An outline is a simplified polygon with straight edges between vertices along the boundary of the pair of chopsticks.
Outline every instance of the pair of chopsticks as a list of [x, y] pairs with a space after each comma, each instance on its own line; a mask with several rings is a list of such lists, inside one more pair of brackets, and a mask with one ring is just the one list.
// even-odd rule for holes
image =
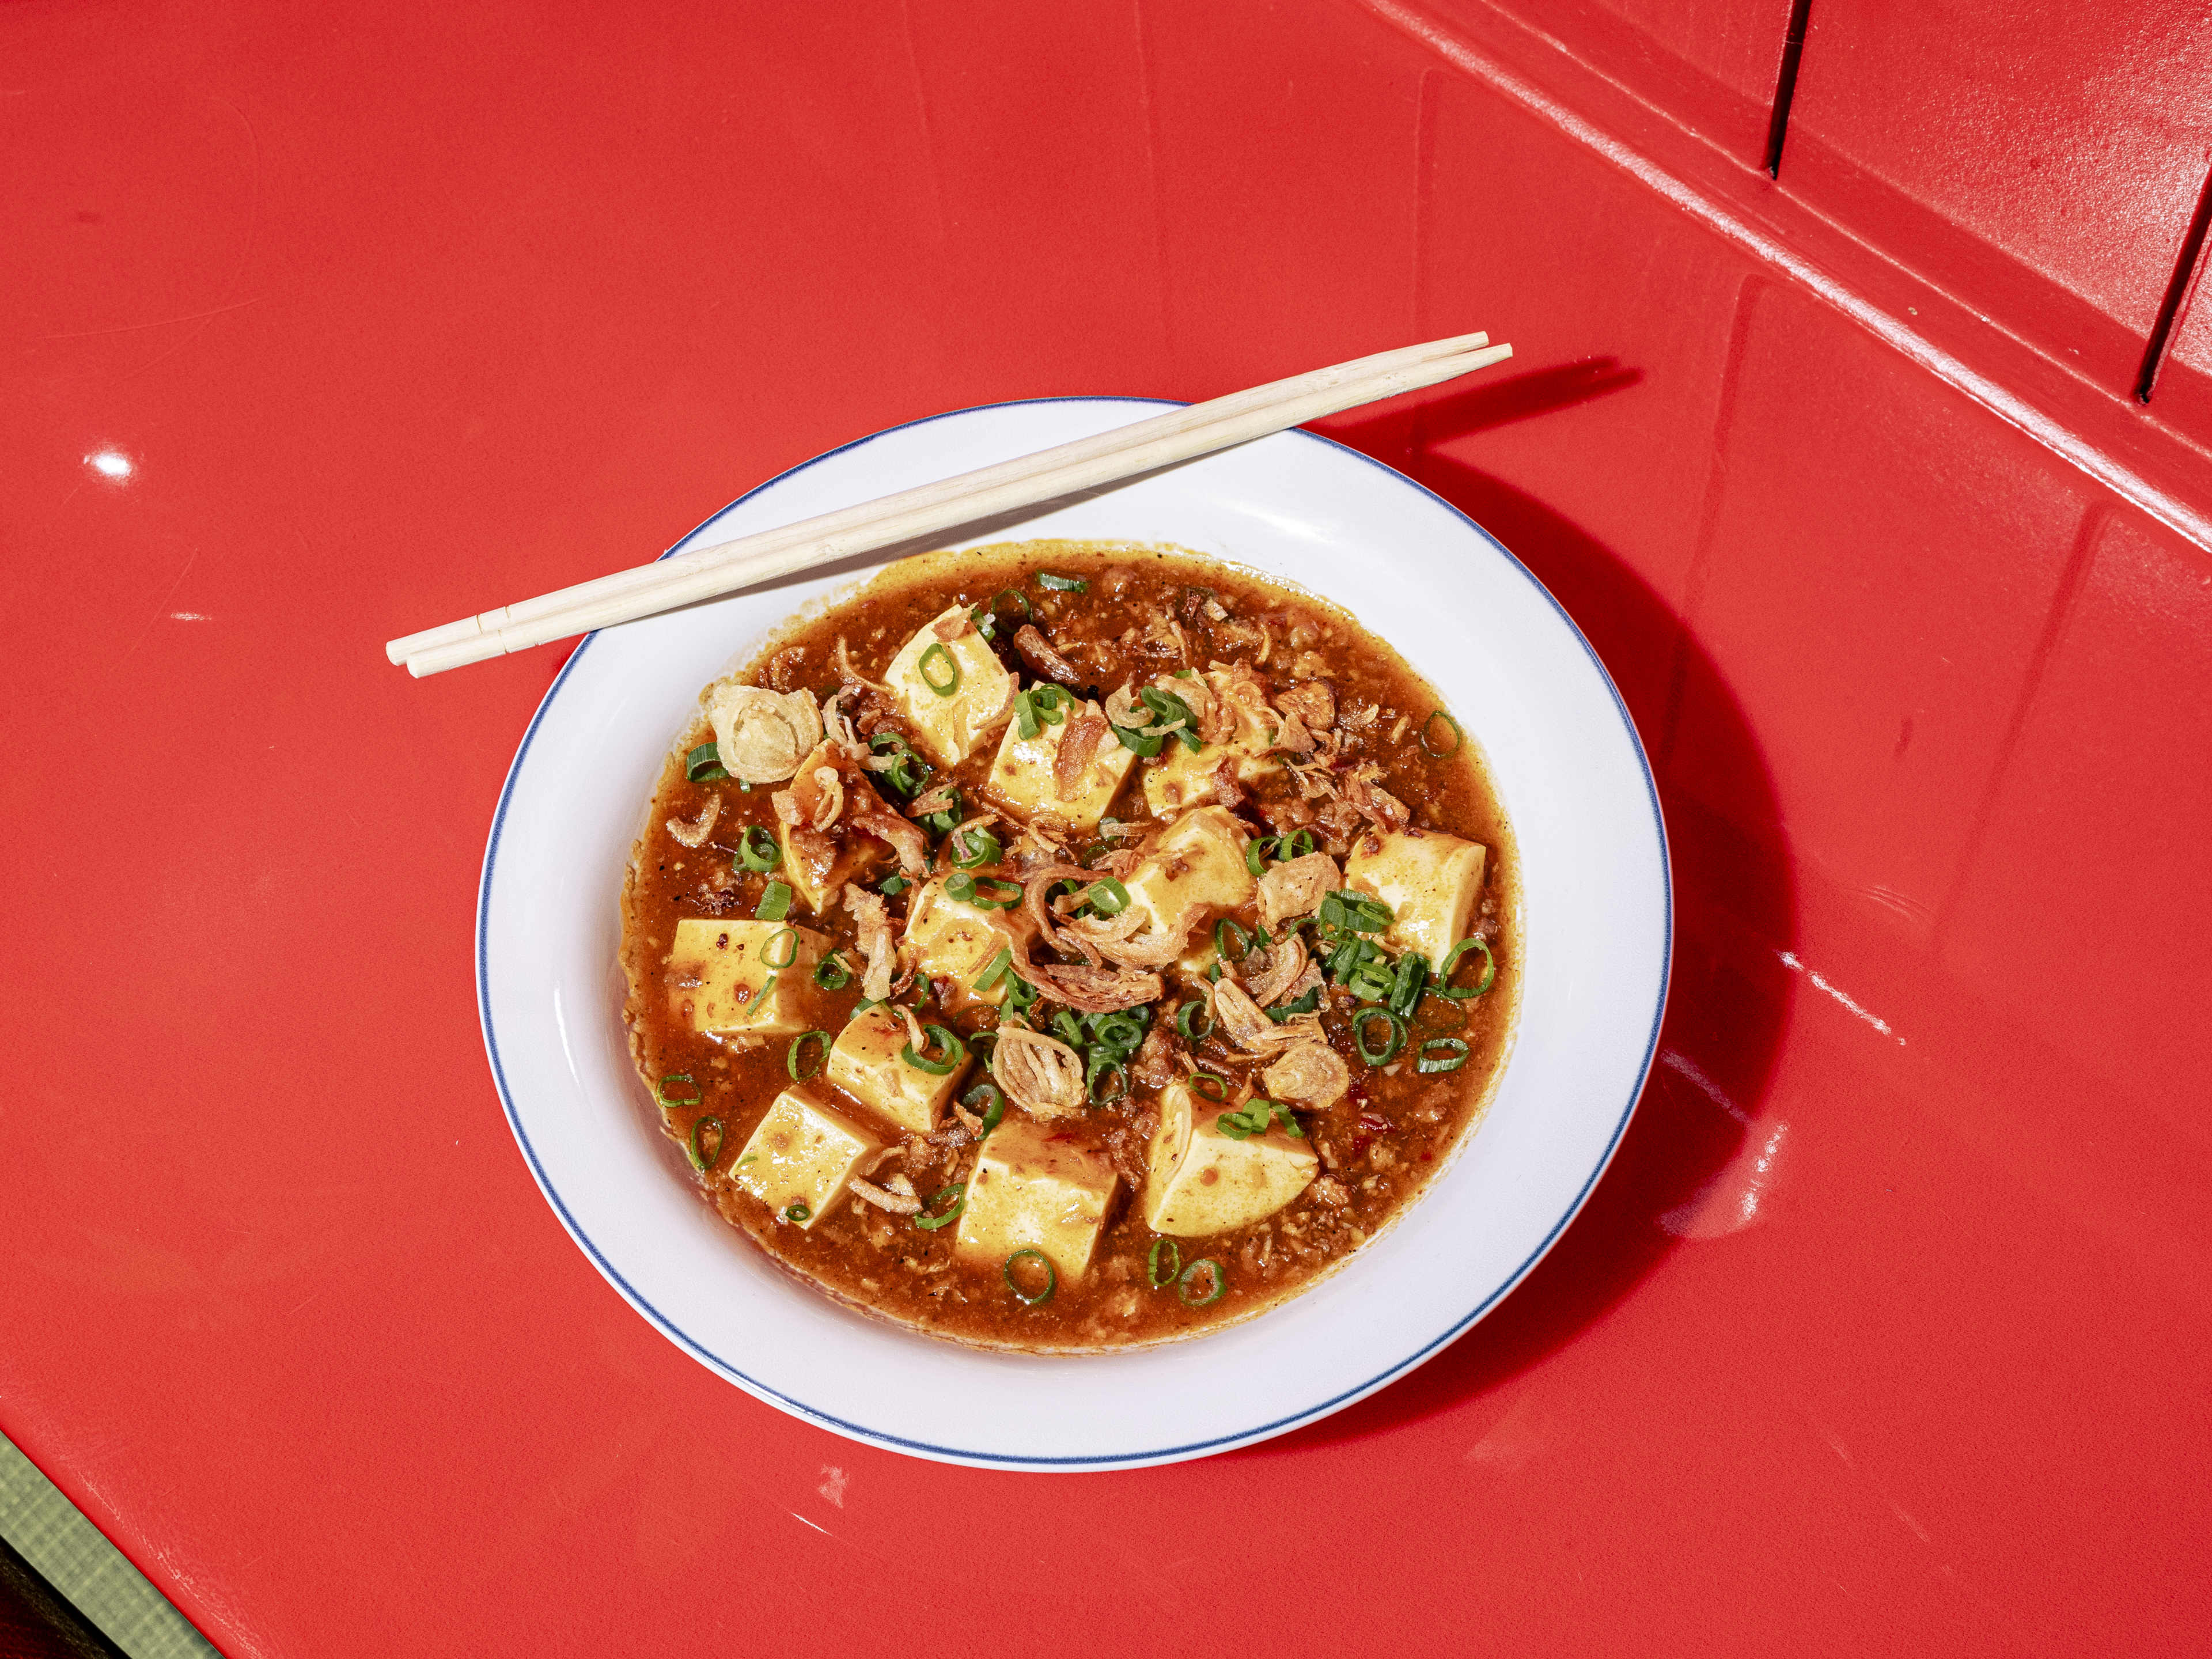
[[1511, 348], [1478, 332], [1438, 340], [1341, 363], [1160, 415], [1098, 434], [794, 524], [658, 560], [392, 641], [386, 647], [389, 659], [418, 678], [688, 605], [796, 572], [1129, 478], [1327, 416], [1456, 378], [1511, 356]]

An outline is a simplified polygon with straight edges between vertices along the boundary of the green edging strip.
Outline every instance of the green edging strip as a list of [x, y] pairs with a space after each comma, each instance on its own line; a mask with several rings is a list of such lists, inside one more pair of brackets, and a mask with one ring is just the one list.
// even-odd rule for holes
[[222, 1659], [217, 1650], [37, 1468], [13, 1443], [0, 1437], [0, 1536], [33, 1571], [131, 1659]]

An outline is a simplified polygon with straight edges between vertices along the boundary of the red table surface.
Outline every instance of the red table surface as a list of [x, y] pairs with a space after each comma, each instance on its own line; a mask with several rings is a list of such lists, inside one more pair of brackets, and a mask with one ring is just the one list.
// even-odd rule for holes
[[[15, 4], [0, 9], [0, 512], [7, 927], [0, 933], [0, 1425], [230, 1653], [571, 1652], [2185, 1652], [2212, 1641], [2209, 1124], [2212, 556], [2118, 494], [1439, 39], [1397, 3], [833, 0], [806, 8]], [[1420, 337], [1481, 326], [1517, 346], [1509, 372], [1328, 427], [1465, 507], [1550, 584], [1612, 667], [1652, 753], [1674, 840], [1679, 957], [1658, 1067], [1614, 1166], [1556, 1251], [1495, 1314], [1407, 1380], [1319, 1425], [1241, 1454], [1158, 1470], [1073, 1478], [955, 1470], [861, 1448], [778, 1414], [704, 1371], [634, 1315], [567, 1239], [516, 1153], [483, 1061], [470, 953], [483, 836], [512, 750], [557, 660], [544, 651], [417, 684], [382, 660], [386, 637], [646, 556], [763, 477], [855, 435], [940, 409], [1062, 392], [1199, 397]], [[2190, 509], [2212, 505], [2203, 456], [2094, 387], [2100, 431], [2139, 420]]]

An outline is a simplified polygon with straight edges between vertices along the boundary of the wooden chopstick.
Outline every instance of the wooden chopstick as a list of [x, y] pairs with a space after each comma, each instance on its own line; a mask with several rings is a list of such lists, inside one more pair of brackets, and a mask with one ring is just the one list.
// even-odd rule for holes
[[1029, 477], [1047, 465], [1070, 465], [1116, 453], [1172, 434], [1186, 434], [1311, 392], [1479, 349], [1492, 342], [1489, 334], [1455, 334], [1442, 340], [1406, 345], [1238, 392], [1062, 445], [867, 502], [731, 542], [720, 542], [592, 580], [399, 638], [384, 647], [389, 660], [402, 661], [428, 649], [574, 609], [586, 602], [660, 584], [677, 560], [708, 560], [737, 550], [765, 554], [774, 546], [794, 546], [864, 526], [925, 495], [956, 497]]
[[599, 599], [658, 585], [678, 561], [704, 561], [736, 552], [759, 556], [779, 547], [795, 546], [866, 526], [925, 495], [958, 496], [1030, 477], [1043, 465], [1071, 465], [1126, 450], [1164, 436], [1194, 431], [1314, 390], [1367, 378], [1486, 346], [1487, 335], [1474, 333], [1401, 348], [1255, 387], [969, 473], [942, 482], [725, 544], [692, 550], [669, 559], [619, 572], [390, 641], [386, 653], [395, 664], [438, 646], [496, 633], [515, 624], [549, 617]]
[[1347, 409], [1452, 379], [1510, 356], [1510, 346], [1488, 347], [1479, 334], [1423, 343], [1302, 374], [817, 518], [617, 573], [389, 642], [387, 654], [419, 677], [695, 602], [808, 568], [1130, 477]]

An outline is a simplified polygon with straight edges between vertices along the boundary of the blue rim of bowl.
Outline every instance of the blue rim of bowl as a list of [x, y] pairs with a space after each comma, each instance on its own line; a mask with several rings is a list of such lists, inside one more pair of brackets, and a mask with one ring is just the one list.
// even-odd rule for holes
[[[492, 884], [503, 824], [516, 781], [542, 720], [598, 634], [586, 635], [563, 665], [534, 713], [506, 777], [489, 838], [479, 891], [476, 948], [479, 1017], [489, 1063], [507, 1121], [537, 1183], [572, 1238], [628, 1301], [680, 1347], [748, 1391], [802, 1418], [870, 1444], [974, 1467], [1067, 1470], [1128, 1468], [1188, 1460], [1261, 1442], [1323, 1418], [1386, 1386], [1455, 1340], [1526, 1279], [1579, 1212], [1618, 1150], [1649, 1077], [1671, 987], [1674, 943], [1671, 858], [1663, 814], [1645, 749], [1613, 679], [1572, 617], [1528, 568], [1464, 511], [1398, 470], [1336, 440], [1298, 428], [1288, 434], [1340, 450], [1426, 495], [1461, 520], [1542, 595], [1583, 649], [1613, 702], [1643, 777], [1658, 841], [1663, 921], [1659, 990], [1638, 1073], [1601, 1157], [1565, 1211], [1521, 1264], [1472, 1309], [1422, 1346], [1362, 1383], [1268, 1424], [1199, 1442], [1123, 1454], [1056, 1456], [1015, 1455], [943, 1445], [892, 1434], [832, 1415], [758, 1381], [690, 1336], [626, 1279], [584, 1231], [550, 1182], [521, 1121], [505, 1075], [490, 1014], [487, 928]], [[1106, 395], [1015, 399], [946, 411], [890, 426], [822, 453], [757, 485], [705, 520], [659, 556], [667, 558], [754, 496], [828, 459], [893, 433], [985, 411], [1057, 404], [1134, 404], [1167, 409], [1188, 406], [1170, 400]]]

